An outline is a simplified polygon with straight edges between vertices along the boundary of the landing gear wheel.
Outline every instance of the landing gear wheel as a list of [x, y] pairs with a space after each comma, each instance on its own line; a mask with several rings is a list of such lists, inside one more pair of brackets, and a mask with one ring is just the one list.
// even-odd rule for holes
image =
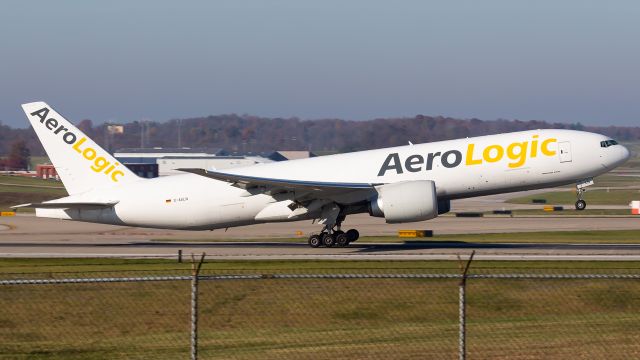
[[590, 183], [581, 182], [583, 183], [578, 183], [576, 186], [576, 190], [577, 200], [575, 204], [575, 209], [579, 211], [585, 210], [586, 206], [586, 201], [583, 200], [584, 193], [586, 192], [586, 186], [593, 184], [593, 182], [591, 178]]
[[348, 245], [349, 243], [348, 236], [344, 233], [340, 233], [342, 234], [339, 234], [335, 237], [337, 246], [342, 247], [344, 247]]
[[315, 235], [311, 235], [308, 240], [309, 245], [313, 248], [317, 248], [321, 246], [322, 244], [322, 240], [320, 236], [321, 235], [313, 234]]
[[334, 243], [335, 245], [335, 240], [336, 240], [334, 235], [330, 234], [326, 233], [328, 234], [325, 234], [322, 240], [322, 243], [327, 247], [333, 247]]
[[353, 242], [359, 239], [359, 232], [355, 229], [349, 229], [345, 234], [347, 237], [349, 242]]

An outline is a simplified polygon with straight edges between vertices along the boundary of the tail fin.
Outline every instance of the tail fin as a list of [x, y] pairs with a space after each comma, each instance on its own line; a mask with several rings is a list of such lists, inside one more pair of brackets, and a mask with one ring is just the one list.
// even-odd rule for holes
[[44, 102], [32, 102], [34, 103], [23, 104], [22, 107], [57, 172], [70, 195], [82, 193], [92, 189], [109, 187], [139, 180], [137, 176], [89, 138], [83, 133]]

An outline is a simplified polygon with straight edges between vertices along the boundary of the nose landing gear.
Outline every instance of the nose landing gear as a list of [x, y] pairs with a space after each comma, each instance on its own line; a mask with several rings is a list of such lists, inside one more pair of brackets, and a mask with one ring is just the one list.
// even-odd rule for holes
[[576, 211], [577, 210], [581, 211], [584, 210], [586, 207], [586, 201], [582, 198], [585, 191], [585, 189], [583, 188], [577, 190], [577, 195], [578, 199], [575, 204]]
[[586, 191], [586, 187], [587, 187], [594, 184], [593, 178], [589, 178], [579, 182], [576, 185], [576, 191], [577, 199], [578, 199], [575, 204], [575, 206], [576, 210], [581, 211], [585, 209], [587, 205], [585, 200], [583, 198], [584, 194]]

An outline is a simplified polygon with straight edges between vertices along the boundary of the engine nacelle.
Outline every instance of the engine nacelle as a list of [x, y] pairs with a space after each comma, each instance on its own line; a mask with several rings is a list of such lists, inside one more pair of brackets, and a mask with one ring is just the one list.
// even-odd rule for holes
[[369, 215], [377, 217], [384, 217], [387, 223], [396, 223], [420, 221], [432, 219], [438, 216], [438, 202], [436, 193], [435, 182], [428, 180], [420, 180], [416, 181], [410, 181], [388, 184], [377, 187], [378, 196], [369, 202]]

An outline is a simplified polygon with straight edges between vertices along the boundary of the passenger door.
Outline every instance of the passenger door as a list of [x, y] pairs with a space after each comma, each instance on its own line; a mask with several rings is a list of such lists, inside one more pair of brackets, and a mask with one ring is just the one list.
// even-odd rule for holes
[[559, 142], [558, 145], [559, 158], [561, 163], [566, 162], [570, 162], [572, 161], [571, 152], [571, 147], [570, 142]]

